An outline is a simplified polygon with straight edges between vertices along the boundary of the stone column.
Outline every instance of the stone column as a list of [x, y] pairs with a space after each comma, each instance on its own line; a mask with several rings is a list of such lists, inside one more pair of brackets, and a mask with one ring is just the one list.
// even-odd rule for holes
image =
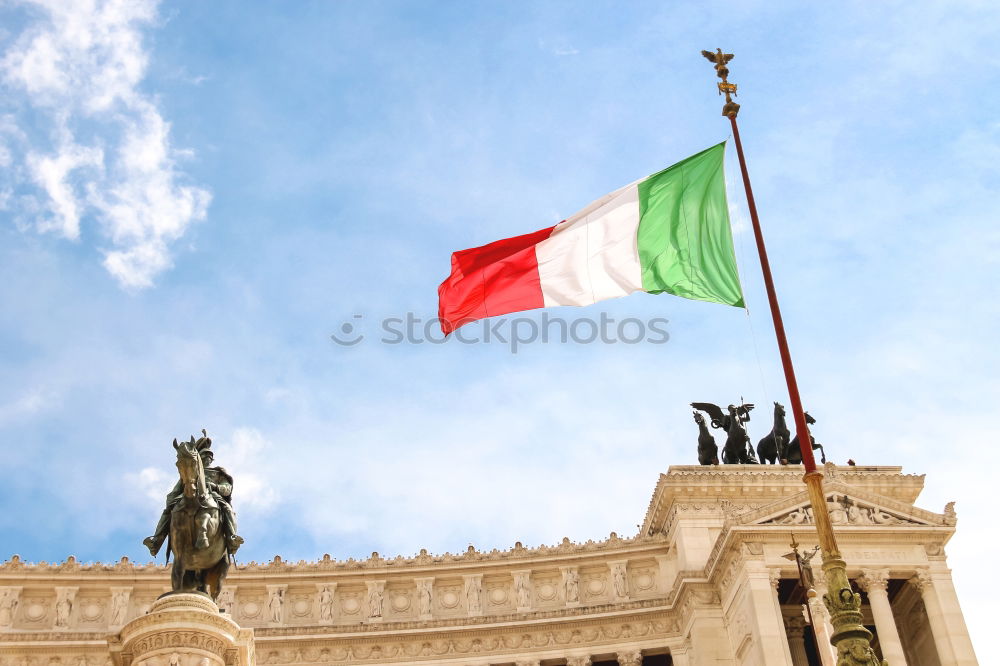
[[806, 625], [805, 619], [798, 616], [794, 616], [785, 618], [785, 624], [792, 660], [793, 666], [809, 666], [809, 662], [805, 644], [806, 639], [804, 630]]
[[591, 659], [590, 655], [574, 655], [570, 656], [567, 656], [567, 666], [591, 666]]
[[868, 596], [883, 656], [891, 666], [906, 666], [906, 660], [887, 593], [887, 586], [889, 578], [887, 569], [862, 570], [862, 576], [856, 580], [861, 588], [865, 590]]
[[627, 650], [621, 650], [617, 652], [616, 656], [619, 666], [642, 666], [642, 654], [640, 649], [629, 649]]
[[227, 616], [220, 614], [217, 606], [207, 597], [199, 594], [179, 593], [160, 598], [153, 603], [148, 613], [131, 620], [118, 633], [108, 637], [108, 645], [114, 666], [255, 666], [253, 633], [252, 629], [243, 629]]
[[791, 666], [792, 659], [777, 595], [777, 585], [780, 578], [780, 571], [770, 570], [756, 563], [750, 563], [747, 567], [747, 596], [756, 629], [756, 646], [759, 651], [758, 662], [762, 664]]
[[973, 666], [978, 664], [969, 634], [954, 587], [950, 570], [945, 568], [937, 569], [933, 565], [929, 573], [939, 602], [946, 630], [954, 655], [956, 663], [960, 666]]
[[956, 666], [957, 662], [950, 642], [940, 603], [930, 574], [925, 570], [918, 572], [910, 581], [920, 592], [926, 610], [929, 623], [941, 666]]

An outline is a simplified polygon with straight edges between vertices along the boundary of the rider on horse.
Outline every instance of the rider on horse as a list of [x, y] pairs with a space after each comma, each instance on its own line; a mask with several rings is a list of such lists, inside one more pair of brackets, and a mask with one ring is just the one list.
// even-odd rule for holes
[[[210, 448], [212, 440], [206, 436], [198, 439], [196, 445], [204, 468], [205, 480], [212, 496], [219, 506], [228, 552], [233, 555], [245, 540], [237, 534], [235, 513], [230, 503], [233, 484], [233, 478], [221, 467], [211, 467], [214, 455]], [[179, 480], [167, 496], [166, 503], [153, 535], [144, 539], [143, 544], [147, 546], [152, 556], [156, 556], [170, 529], [171, 512], [183, 497], [183, 483]], [[197, 536], [196, 547], [208, 547], [208, 535], [203, 532]]]

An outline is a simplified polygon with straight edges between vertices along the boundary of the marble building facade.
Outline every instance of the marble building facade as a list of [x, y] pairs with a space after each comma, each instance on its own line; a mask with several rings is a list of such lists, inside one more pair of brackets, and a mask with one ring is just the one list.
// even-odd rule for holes
[[[660, 476], [638, 535], [624, 539], [613, 533], [605, 540], [488, 551], [386, 558], [376, 554], [365, 560], [272, 561], [236, 565], [218, 602], [224, 613], [178, 609], [155, 599], [169, 589], [169, 571], [160, 564], [83, 564], [71, 558], [58, 564], [21, 562], [16, 556], [0, 564], [0, 666], [194, 666], [422, 664], [428, 666], [612, 666], [737, 666], [832, 664], [825, 609], [800, 586], [795, 562], [786, 559], [792, 534], [806, 549], [817, 543], [800, 468], [747, 465], [674, 466]], [[866, 624], [876, 633], [877, 648], [892, 666], [965, 666], [977, 663], [947, 563], [945, 548], [958, 522], [952, 504], [937, 513], [914, 506], [925, 479], [892, 466], [840, 467], [828, 464], [824, 470], [828, 505], [852, 581], [863, 595]], [[188, 631], [186, 617], [203, 628]], [[817, 586], [821, 595], [822, 574], [817, 566]], [[137, 658], [140, 647], [153, 656]]]

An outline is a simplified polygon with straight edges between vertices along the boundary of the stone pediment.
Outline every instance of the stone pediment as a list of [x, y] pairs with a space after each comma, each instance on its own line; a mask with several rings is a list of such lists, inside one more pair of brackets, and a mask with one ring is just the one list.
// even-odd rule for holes
[[[943, 514], [938, 514], [889, 498], [839, 482], [825, 484], [827, 505], [833, 525], [878, 527], [907, 526], [953, 526], [956, 521], [952, 504], [947, 505]], [[810, 525], [815, 523], [807, 493], [803, 491], [797, 495], [773, 502], [737, 516], [736, 522], [743, 525]]]
[[[661, 474], [639, 533], [645, 535], [668, 531], [670, 519], [680, 505], [726, 501], [736, 510], [751, 509], [756, 510], [780, 501], [798, 501], [804, 490], [801, 465], [689, 465], [685, 466], [671, 466], [667, 474]], [[911, 509], [923, 486], [924, 476], [917, 474], [903, 474], [900, 466], [838, 466], [828, 462], [822, 469], [828, 488], [837, 482], [850, 488], [846, 494], [863, 498], [863, 493], [874, 493], [879, 497]], [[896, 505], [884, 502], [882, 506], [891, 507]]]

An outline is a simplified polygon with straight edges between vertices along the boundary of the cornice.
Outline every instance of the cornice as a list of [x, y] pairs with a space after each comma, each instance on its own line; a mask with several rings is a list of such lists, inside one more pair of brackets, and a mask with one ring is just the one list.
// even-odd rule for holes
[[[520, 566], [588, 559], [594, 556], [631, 554], [645, 550], [655, 551], [663, 546], [666, 540], [663, 535], [624, 537], [612, 533], [606, 540], [575, 543], [566, 538], [559, 545], [525, 548], [519, 542], [510, 550], [478, 551], [471, 546], [466, 552], [459, 554], [430, 555], [424, 550], [412, 557], [383, 558], [377, 553], [364, 560], [349, 559], [339, 560], [327, 555], [316, 561], [291, 563], [278, 556], [265, 563], [251, 562], [238, 564], [230, 569], [230, 577], [245, 579], [250, 576], [321, 576], [340, 573], [367, 573], [390, 574], [397, 571], [406, 575], [438, 575], [442, 569], [482, 569], [482, 565], [513, 565]], [[14, 576], [19, 580], [25, 577], [134, 578], [149, 575], [161, 576], [169, 572], [169, 566], [152, 563], [134, 563], [124, 557], [116, 564], [94, 563], [80, 563], [72, 556], [62, 563], [27, 563], [15, 555], [0, 564], [0, 579]]]

